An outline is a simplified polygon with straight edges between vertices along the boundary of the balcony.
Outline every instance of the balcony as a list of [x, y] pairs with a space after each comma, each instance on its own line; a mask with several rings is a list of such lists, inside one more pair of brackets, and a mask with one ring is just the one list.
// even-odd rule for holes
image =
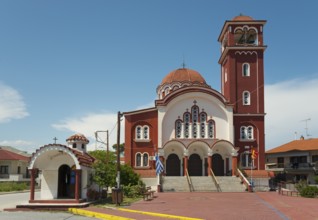
[[266, 164], [266, 170], [275, 171], [279, 171], [296, 172], [314, 172], [318, 171], [318, 163], [291, 163], [287, 164], [279, 163], [268, 163], [270, 164]]

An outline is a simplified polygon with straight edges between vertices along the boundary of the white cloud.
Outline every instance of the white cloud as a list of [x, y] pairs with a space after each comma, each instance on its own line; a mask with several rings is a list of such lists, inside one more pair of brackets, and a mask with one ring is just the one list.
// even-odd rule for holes
[[265, 118], [266, 148], [267, 150], [291, 141], [295, 139], [295, 133], [298, 140], [301, 134], [306, 138], [306, 122], [303, 120], [310, 118], [307, 124], [308, 130], [308, 134], [312, 135], [313, 138], [317, 137], [318, 129], [317, 119], [318, 107], [317, 97], [318, 91], [318, 79], [296, 79], [287, 81], [265, 86], [265, 111], [267, 114]]
[[[65, 119], [58, 123], [52, 125], [55, 129], [71, 131], [71, 132], [84, 134], [88, 138], [90, 139], [90, 145], [88, 146], [89, 150], [95, 149], [96, 148], [105, 147], [105, 145], [98, 143], [96, 143], [95, 138], [95, 131], [104, 131], [109, 130], [109, 147], [112, 151], [112, 145], [117, 143], [117, 113], [91, 113], [84, 116], [77, 118], [71, 118]], [[106, 143], [106, 132], [99, 132], [98, 134], [99, 140]], [[123, 131], [124, 131], [123, 124], [124, 124], [122, 119], [121, 126], [121, 143], [124, 142]]]
[[30, 141], [22, 140], [2, 140], [4, 141], [0, 141], [0, 146], [8, 146], [13, 147], [22, 151], [26, 151], [26, 152], [30, 153], [34, 152], [37, 147], [36, 148], [36, 144]]
[[25, 117], [29, 115], [29, 114], [26, 109], [26, 106], [21, 95], [20, 96], [19, 92], [9, 86], [6, 85], [0, 82], [0, 123], [3, 123], [8, 122], [13, 119], [20, 119]]

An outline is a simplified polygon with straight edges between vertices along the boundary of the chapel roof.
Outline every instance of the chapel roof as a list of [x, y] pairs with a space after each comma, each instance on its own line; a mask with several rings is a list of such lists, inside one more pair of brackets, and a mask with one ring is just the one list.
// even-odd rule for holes
[[89, 140], [82, 134], [78, 134], [80, 133], [76, 134], [75, 134], [66, 139], [66, 141], [81, 141], [87, 143], [89, 143]]

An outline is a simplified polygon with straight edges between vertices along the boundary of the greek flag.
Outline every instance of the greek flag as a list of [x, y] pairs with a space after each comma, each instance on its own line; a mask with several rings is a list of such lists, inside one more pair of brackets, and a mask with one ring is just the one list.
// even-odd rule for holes
[[158, 153], [155, 158], [156, 162], [156, 174], [158, 175], [163, 172], [164, 168], [162, 163], [160, 159], [159, 158]]

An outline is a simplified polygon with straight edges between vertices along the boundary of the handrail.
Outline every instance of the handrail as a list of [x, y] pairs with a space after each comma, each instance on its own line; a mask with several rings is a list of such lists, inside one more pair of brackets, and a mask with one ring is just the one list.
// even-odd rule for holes
[[222, 192], [221, 187], [220, 189], [220, 184], [218, 182], [212, 169], [210, 167], [211, 176], [214, 183], [216, 187], [218, 192]]
[[191, 193], [192, 192], [194, 191], [194, 188], [190, 177], [187, 169], [184, 171], [186, 171], [186, 175], [189, 187]]
[[241, 180], [244, 184], [249, 192], [252, 192], [253, 190], [251, 184], [242, 173], [237, 167], [237, 171], [239, 175], [239, 176], [241, 179]]

